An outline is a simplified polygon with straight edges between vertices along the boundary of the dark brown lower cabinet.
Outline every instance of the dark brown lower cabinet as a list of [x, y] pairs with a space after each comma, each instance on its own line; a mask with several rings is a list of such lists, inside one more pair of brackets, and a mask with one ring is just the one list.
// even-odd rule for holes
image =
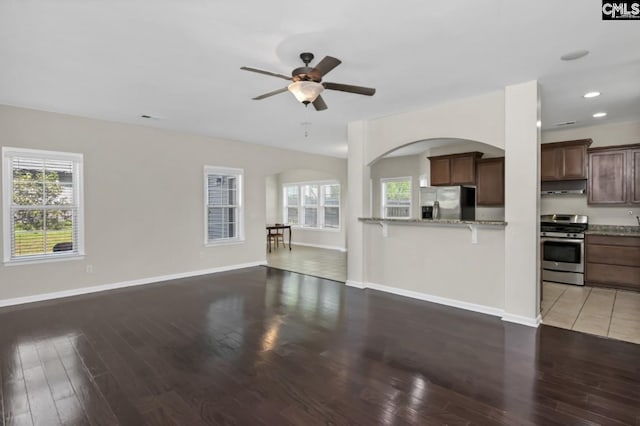
[[587, 235], [586, 239], [585, 280], [588, 285], [601, 286], [640, 291], [640, 237], [632, 236], [611, 236]]

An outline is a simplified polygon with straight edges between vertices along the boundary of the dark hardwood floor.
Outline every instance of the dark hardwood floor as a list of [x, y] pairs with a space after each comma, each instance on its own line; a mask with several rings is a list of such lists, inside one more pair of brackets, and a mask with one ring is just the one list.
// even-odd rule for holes
[[268, 268], [258, 267], [154, 285], [0, 310], [0, 396], [3, 424], [68, 425], [205, 425], [325, 425], [329, 424], [396, 425], [505, 425], [640, 425], [640, 346], [551, 327], [534, 329], [502, 322], [497, 318], [382, 293], [352, 289], [335, 282]]

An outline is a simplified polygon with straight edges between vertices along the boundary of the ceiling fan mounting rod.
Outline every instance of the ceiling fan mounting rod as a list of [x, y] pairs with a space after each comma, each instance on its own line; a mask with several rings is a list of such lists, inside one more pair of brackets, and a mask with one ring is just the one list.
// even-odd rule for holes
[[301, 60], [304, 62], [305, 66], [308, 66], [310, 62], [314, 59], [314, 55], [312, 53], [308, 52], [302, 52], [300, 55]]

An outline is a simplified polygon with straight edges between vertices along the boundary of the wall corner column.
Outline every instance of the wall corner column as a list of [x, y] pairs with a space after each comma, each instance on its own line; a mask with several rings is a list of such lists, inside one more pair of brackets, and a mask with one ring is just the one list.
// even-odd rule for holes
[[536, 123], [540, 120], [540, 109], [539, 88], [537, 80], [505, 87], [505, 219], [508, 223], [505, 232], [505, 295], [503, 320], [536, 327], [540, 321], [540, 288], [539, 209], [540, 180], [539, 176], [540, 130]]
[[366, 144], [368, 132], [367, 122], [362, 121], [348, 123], [348, 155], [347, 159], [348, 177], [348, 197], [347, 246], [348, 250], [347, 263], [347, 285], [364, 289], [366, 281], [366, 262], [364, 224], [357, 219], [370, 215], [370, 168], [365, 164], [366, 154]]

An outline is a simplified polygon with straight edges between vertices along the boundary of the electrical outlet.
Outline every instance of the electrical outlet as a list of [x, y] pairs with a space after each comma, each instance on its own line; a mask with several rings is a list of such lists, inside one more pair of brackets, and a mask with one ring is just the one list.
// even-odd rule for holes
[[93, 266], [89, 264], [89, 265], [86, 266], [86, 272], [89, 273], [93, 273]]

